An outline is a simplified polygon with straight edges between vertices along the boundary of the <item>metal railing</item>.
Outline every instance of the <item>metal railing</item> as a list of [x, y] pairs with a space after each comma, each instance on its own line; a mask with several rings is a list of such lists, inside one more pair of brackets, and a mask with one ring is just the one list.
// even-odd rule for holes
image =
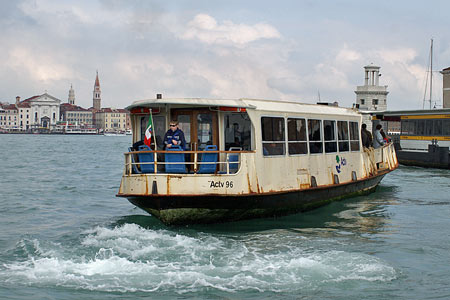
[[[190, 174], [199, 174], [202, 165], [215, 165], [216, 167], [214, 172], [200, 173], [203, 174], [234, 174], [238, 172], [241, 166], [241, 153], [253, 153], [253, 151], [221, 151], [217, 150], [201, 151], [164, 151], [158, 150], [156, 151], [133, 151], [124, 153], [125, 157], [125, 175], [138, 174], [177, 174], [181, 173]], [[186, 165], [186, 172], [174, 172], [166, 171], [166, 165]], [[166, 155], [170, 155], [172, 154], [185, 155], [185, 161], [180, 161], [170, 162], [166, 161]], [[217, 154], [217, 161], [202, 161], [201, 157], [205, 154]], [[150, 154], [154, 157], [148, 161], [141, 160], [146, 156], [147, 160], [149, 159], [148, 154]], [[151, 168], [151, 172], [147, 170]], [[142, 169], [148, 169], [145, 171]]]

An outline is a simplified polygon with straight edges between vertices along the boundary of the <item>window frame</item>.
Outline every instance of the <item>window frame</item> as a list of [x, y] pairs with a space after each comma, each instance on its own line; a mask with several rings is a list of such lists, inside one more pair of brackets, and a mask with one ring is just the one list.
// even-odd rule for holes
[[[360, 152], [361, 148], [360, 131], [361, 133], [360, 125], [358, 121], [350, 121], [348, 122], [349, 130], [349, 136], [350, 148], [350, 152]], [[356, 131], [355, 133], [357, 137], [357, 139], [352, 139], [352, 129], [351, 124], [354, 123], [356, 124]], [[357, 149], [353, 150], [352, 143], [355, 144], [357, 143], [358, 147]]]
[[[300, 156], [307, 155], [309, 154], [309, 150], [308, 133], [307, 118], [303, 117], [288, 117], [286, 118], [287, 130], [287, 145], [286, 150], [287, 148], [287, 154], [290, 156]], [[290, 128], [289, 125], [289, 121], [297, 121], [299, 120], [303, 120], [304, 124], [304, 130], [305, 140], [296, 139], [294, 140], [290, 140], [289, 132]], [[303, 144], [305, 145], [306, 153], [290, 153], [290, 145], [292, 144]], [[298, 134], [297, 130], [296, 132], [296, 136]]]
[[[286, 156], [287, 152], [286, 145], [287, 136], [286, 125], [286, 118], [285, 116], [273, 115], [263, 115], [260, 117], [261, 131], [261, 139], [262, 153], [263, 157], [275, 157]], [[277, 141], [273, 140], [266, 140], [264, 139], [265, 135], [263, 125], [263, 120], [267, 118], [274, 119], [281, 119], [282, 121], [282, 135], [281, 133], [282, 140]], [[281, 144], [282, 146], [282, 154], [273, 154], [268, 152], [268, 154], [264, 154], [266, 147], [265, 149], [265, 144]], [[273, 137], [273, 121], [272, 123], [272, 139]]]
[[[336, 153], [338, 152], [338, 148], [337, 129], [337, 124], [336, 120], [324, 119], [322, 120], [323, 124], [322, 126], [323, 128], [324, 136], [323, 138], [325, 154], [332, 153]], [[334, 139], [328, 140], [326, 139], [325, 130], [325, 122], [332, 122], [333, 126], [333, 131]], [[334, 143], [335, 145], [335, 151], [327, 151], [327, 143], [329, 144]]]
[[[338, 151], [339, 153], [343, 153], [350, 152], [350, 138], [349, 125], [349, 121], [347, 120], [338, 120], [337, 123], [337, 129], [338, 137], [337, 135], [338, 141]], [[347, 138], [345, 139], [341, 139], [339, 135], [340, 134], [339, 125], [340, 122], [346, 123], [347, 127], [346, 125], [347, 132], [346, 130]], [[341, 142], [343, 145], [346, 141], [348, 147], [347, 150], [341, 150]]]
[[[307, 119], [308, 139], [308, 146], [309, 154], [312, 155], [320, 155], [324, 154], [324, 149], [323, 130], [323, 126], [322, 119], [317, 119], [309, 118]], [[312, 121], [318, 121], [319, 126], [320, 126], [319, 130], [320, 136], [320, 140], [312, 140], [309, 136], [313, 133], [311, 132], [310, 131], [310, 122]], [[311, 149], [311, 145], [314, 144], [319, 144], [321, 145], [320, 150], [322, 151], [318, 152], [312, 152]]]

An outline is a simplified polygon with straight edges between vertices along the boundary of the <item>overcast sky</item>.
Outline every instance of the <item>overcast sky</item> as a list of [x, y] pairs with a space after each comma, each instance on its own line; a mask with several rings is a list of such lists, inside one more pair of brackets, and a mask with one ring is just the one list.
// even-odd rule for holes
[[[405, 109], [422, 108], [430, 48], [430, 38], [434, 39], [434, 70], [438, 71], [450, 66], [450, 1], [336, 0], [332, 1], [204, 0], [118, 1], [0, 0], [0, 101], [14, 102], [17, 95], [23, 99], [46, 92], [67, 103], [69, 87], [73, 84], [77, 106], [91, 107], [96, 69], [99, 73], [103, 107], [125, 107], [135, 100], [155, 97], [156, 92], [171, 97], [251, 98], [296, 100], [307, 103], [317, 103], [319, 91], [321, 101], [338, 101], [341, 106], [351, 106], [355, 101], [355, 88], [364, 82], [364, 66], [372, 63], [381, 67], [380, 85], [388, 85], [388, 109]], [[434, 99], [442, 107], [442, 74], [434, 72]]]

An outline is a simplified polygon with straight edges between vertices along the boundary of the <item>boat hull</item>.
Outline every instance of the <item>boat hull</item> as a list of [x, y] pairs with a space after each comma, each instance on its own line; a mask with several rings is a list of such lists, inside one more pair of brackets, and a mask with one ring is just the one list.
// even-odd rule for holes
[[412, 166], [418, 166], [420, 167], [431, 168], [450, 169], [450, 156], [449, 147], [441, 147], [434, 145], [429, 145], [427, 152], [412, 151], [396, 150], [397, 158], [400, 164]]
[[147, 195], [143, 196], [131, 195], [119, 195], [127, 198], [131, 203], [153, 215], [167, 225], [201, 224], [236, 221], [246, 219], [281, 216], [296, 213], [313, 209], [337, 200], [370, 193], [374, 191], [381, 180], [389, 172], [381, 172], [376, 175], [368, 178], [346, 183], [286, 192], [242, 195], [173, 195], [169, 196], [161, 195]]

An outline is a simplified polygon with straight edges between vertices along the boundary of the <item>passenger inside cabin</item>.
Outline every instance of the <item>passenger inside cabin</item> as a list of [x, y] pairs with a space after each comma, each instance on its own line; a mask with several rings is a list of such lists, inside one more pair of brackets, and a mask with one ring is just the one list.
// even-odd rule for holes
[[164, 145], [165, 149], [170, 148], [173, 146], [179, 146], [183, 149], [181, 150], [186, 150], [186, 142], [185, 137], [183, 131], [177, 126], [179, 125], [178, 121], [174, 120], [172, 120], [169, 125], [169, 129], [166, 133], [164, 137]]

